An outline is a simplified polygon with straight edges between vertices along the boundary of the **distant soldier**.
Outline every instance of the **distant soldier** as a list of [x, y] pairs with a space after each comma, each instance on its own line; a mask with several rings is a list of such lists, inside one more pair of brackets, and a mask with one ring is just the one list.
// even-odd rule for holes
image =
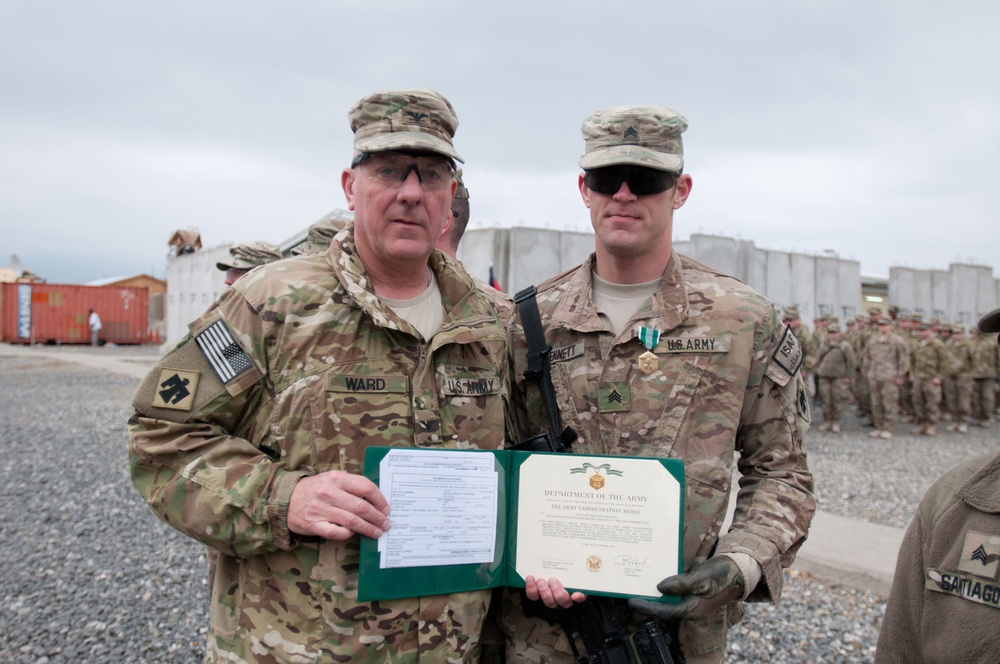
[[[954, 352], [950, 343], [953, 332], [951, 323], [943, 322], [936, 326], [937, 337], [941, 340], [944, 345], [946, 353], [946, 365], [942, 381], [941, 422], [954, 422], [956, 411], [957, 385], [954, 373]], [[948, 430], [954, 430], [953, 425]]]
[[983, 427], [987, 426], [993, 414], [994, 406], [996, 377], [1000, 371], [1000, 356], [995, 336], [982, 333], [978, 327], [973, 327], [971, 344], [973, 357], [972, 376], [974, 380], [973, 405], [973, 415], [974, 423]]
[[801, 371], [807, 385], [811, 387], [812, 382], [810, 378], [818, 353], [818, 347], [814, 346], [812, 336], [807, 328], [802, 325], [798, 308], [795, 304], [785, 308], [782, 317], [784, 323], [790, 328], [797, 338], [804, 351], [804, 356]]
[[831, 323], [828, 327], [828, 339], [820, 350], [815, 370], [818, 381], [818, 387], [823, 413], [824, 421], [819, 427], [820, 431], [831, 431], [838, 434], [841, 430], [840, 422], [842, 418], [844, 405], [848, 397], [848, 389], [855, 367], [855, 356], [852, 346], [842, 337], [839, 324]]
[[855, 329], [849, 339], [858, 361], [856, 362], [854, 379], [852, 383], [852, 391], [858, 413], [865, 421], [867, 425], [871, 425], [871, 407], [870, 392], [867, 380], [862, 372], [860, 359], [871, 335], [867, 317], [859, 314], [855, 320]]
[[457, 252], [459, 244], [466, 230], [471, 214], [469, 199], [469, 191], [462, 178], [462, 168], [460, 167], [456, 170], [457, 189], [451, 205], [451, 213], [437, 244], [437, 248], [444, 252], [453, 258], [457, 258]]
[[252, 269], [259, 266], [282, 259], [282, 255], [279, 247], [271, 243], [262, 241], [255, 241], [247, 243], [235, 245], [229, 248], [230, 259], [217, 262], [216, 268], [226, 273], [225, 280], [226, 285], [230, 286]]
[[971, 343], [966, 334], [964, 326], [960, 324], [954, 324], [952, 335], [947, 344], [951, 355], [951, 361], [950, 372], [955, 381], [955, 408], [953, 412], [953, 425], [959, 433], [966, 433], [968, 429], [968, 424], [972, 411], [972, 397], [975, 382], [972, 376], [972, 368], [974, 360]]
[[333, 237], [348, 224], [352, 223], [352, 216], [350, 212], [336, 211], [316, 222], [309, 227], [306, 240], [300, 244], [292, 248], [290, 252], [293, 255], [306, 255], [326, 252]]
[[915, 433], [930, 436], [936, 435], [936, 425], [940, 415], [940, 406], [942, 395], [942, 378], [947, 372], [949, 361], [948, 353], [943, 342], [936, 337], [931, 324], [924, 322], [919, 327], [919, 340], [911, 355], [912, 359], [911, 374], [913, 378], [914, 409], [917, 426]]
[[898, 391], [909, 368], [909, 357], [903, 340], [893, 332], [892, 321], [887, 315], [878, 319], [878, 334], [870, 339], [866, 346], [862, 360], [863, 370], [871, 389], [872, 413], [875, 429], [869, 436], [887, 439], [892, 438], [892, 430], [898, 415]]
[[[918, 330], [921, 324], [922, 316], [918, 313], [907, 316], [903, 316], [897, 320], [897, 333], [904, 342], [910, 357], [911, 370], [913, 362], [913, 355], [920, 341]], [[913, 384], [915, 379], [911, 372], [900, 387], [899, 396], [899, 405], [904, 421], [915, 421], [914, 400], [914, 391]]]

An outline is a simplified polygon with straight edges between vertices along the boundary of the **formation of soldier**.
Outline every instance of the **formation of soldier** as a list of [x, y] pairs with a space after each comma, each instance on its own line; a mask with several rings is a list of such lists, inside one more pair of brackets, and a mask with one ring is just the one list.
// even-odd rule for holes
[[975, 327], [935, 320], [925, 321], [920, 314], [901, 315], [894, 306], [886, 314], [876, 307], [841, 326], [836, 317], [831, 315], [816, 319], [811, 333], [801, 324], [797, 307], [785, 308], [784, 319], [806, 349], [803, 368], [820, 401], [823, 419], [818, 430], [839, 433], [845, 404], [852, 402], [873, 428], [872, 437], [891, 438], [898, 421], [910, 421], [916, 425], [913, 432], [919, 435], [935, 436], [941, 423], [950, 431], [966, 433], [970, 425], [987, 426], [998, 407], [998, 379], [1000, 363], [996, 334], [983, 334]]

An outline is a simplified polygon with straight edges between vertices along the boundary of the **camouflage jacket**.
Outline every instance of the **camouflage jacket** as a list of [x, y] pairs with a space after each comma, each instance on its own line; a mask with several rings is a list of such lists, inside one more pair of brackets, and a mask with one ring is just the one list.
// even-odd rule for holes
[[[580, 437], [573, 445], [574, 453], [683, 458], [686, 476], [684, 554], [685, 571], [716, 553], [743, 552], [760, 562], [764, 577], [750, 595], [750, 600], [776, 600], [780, 594], [783, 568], [788, 566], [804, 540], [815, 506], [803, 439], [809, 418], [806, 394], [801, 376], [802, 349], [789, 327], [782, 325], [772, 304], [741, 282], [674, 253], [669, 261], [658, 292], [634, 316], [628, 328], [616, 338], [594, 307], [591, 289], [593, 255], [580, 266], [541, 284], [537, 298], [551, 354], [552, 376], [563, 425], [572, 427]], [[525, 381], [526, 339], [516, 315], [509, 326], [510, 351], [513, 355], [510, 440], [522, 440], [546, 430], [546, 421], [536, 383]], [[680, 630], [685, 653], [693, 655], [723, 648], [728, 628], [742, 617], [744, 606], [737, 601], [703, 621], [685, 621]], [[504, 631], [569, 652], [568, 642], [559, 629], [537, 619], [526, 619], [517, 607], [518, 593], [506, 593], [501, 619]], [[647, 351], [636, 336], [640, 326], [654, 327], [663, 333], [654, 349], [657, 367], [648, 375], [639, 370], [636, 360]], [[735, 519], [728, 533], [719, 537], [732, 490], [738, 492]], [[738, 490], [732, 486], [734, 462], [743, 476]]]
[[945, 343], [949, 358], [948, 367], [948, 375], [961, 378], [967, 378], [971, 377], [973, 362], [972, 346], [967, 338], [958, 339], [953, 337]]
[[[359, 537], [341, 543], [289, 533], [286, 514], [292, 490], [300, 477], [335, 469], [360, 474], [367, 446], [494, 449], [504, 447], [504, 413], [507, 396], [507, 352], [504, 328], [496, 310], [458, 263], [436, 251], [430, 261], [440, 287], [446, 317], [440, 330], [429, 342], [375, 297], [353, 244], [353, 226], [336, 235], [326, 253], [297, 257], [263, 266], [234, 284], [190, 329], [192, 333], [161, 360], [137, 391], [129, 430], [132, 481], [156, 514], [180, 531], [221, 552], [212, 593], [207, 662], [343, 661], [362, 662], [471, 661], [478, 656], [480, 634], [491, 594], [487, 591], [366, 603], [357, 602]], [[200, 348], [226, 333], [234, 340], [220, 355]], [[472, 397], [460, 385], [473, 383], [482, 388]]]
[[998, 347], [996, 335], [974, 334], [971, 339], [972, 361], [971, 374], [974, 379], [991, 379], [996, 377], [1000, 371], [1000, 353]]
[[911, 354], [911, 372], [914, 377], [923, 380], [928, 380], [945, 376], [949, 367], [949, 356], [944, 342], [937, 338], [926, 339], [920, 339]]
[[842, 338], [837, 344], [828, 340], [820, 352], [818, 362], [814, 373], [821, 378], [837, 378], [852, 377], [854, 371], [856, 358], [851, 344]]
[[903, 378], [909, 370], [909, 355], [905, 341], [895, 333], [883, 337], [879, 332], [870, 337], [865, 347], [862, 359], [862, 366], [865, 376], [869, 381], [884, 380], [894, 380]]

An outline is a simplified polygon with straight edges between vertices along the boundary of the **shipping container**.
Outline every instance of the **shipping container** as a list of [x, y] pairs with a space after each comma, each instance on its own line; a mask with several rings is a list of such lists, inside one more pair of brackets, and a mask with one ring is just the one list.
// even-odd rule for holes
[[29, 283], [0, 283], [0, 340], [10, 343], [74, 344], [90, 344], [91, 336], [88, 321], [90, 308], [97, 312], [103, 323], [98, 338], [103, 342], [122, 344], [140, 344], [148, 341], [148, 291], [143, 288], [112, 286], [89, 286], [66, 284]]

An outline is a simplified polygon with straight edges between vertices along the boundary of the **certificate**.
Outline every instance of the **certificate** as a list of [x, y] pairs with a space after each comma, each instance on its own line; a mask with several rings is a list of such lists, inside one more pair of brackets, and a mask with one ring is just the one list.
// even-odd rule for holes
[[525, 576], [559, 579], [567, 589], [600, 595], [678, 601], [659, 594], [655, 587], [662, 579], [682, 571], [684, 473], [682, 460], [505, 451], [405, 449], [374, 447], [365, 451], [365, 474], [378, 485], [389, 502], [392, 527], [377, 540], [361, 537], [358, 600], [367, 601], [442, 594], [506, 586], [523, 588]]
[[617, 457], [582, 457], [575, 455], [533, 455], [520, 465], [515, 570], [520, 577], [558, 578], [565, 587], [577, 590], [631, 596], [660, 597], [656, 584], [680, 570], [682, 492], [680, 483], [658, 460]]

